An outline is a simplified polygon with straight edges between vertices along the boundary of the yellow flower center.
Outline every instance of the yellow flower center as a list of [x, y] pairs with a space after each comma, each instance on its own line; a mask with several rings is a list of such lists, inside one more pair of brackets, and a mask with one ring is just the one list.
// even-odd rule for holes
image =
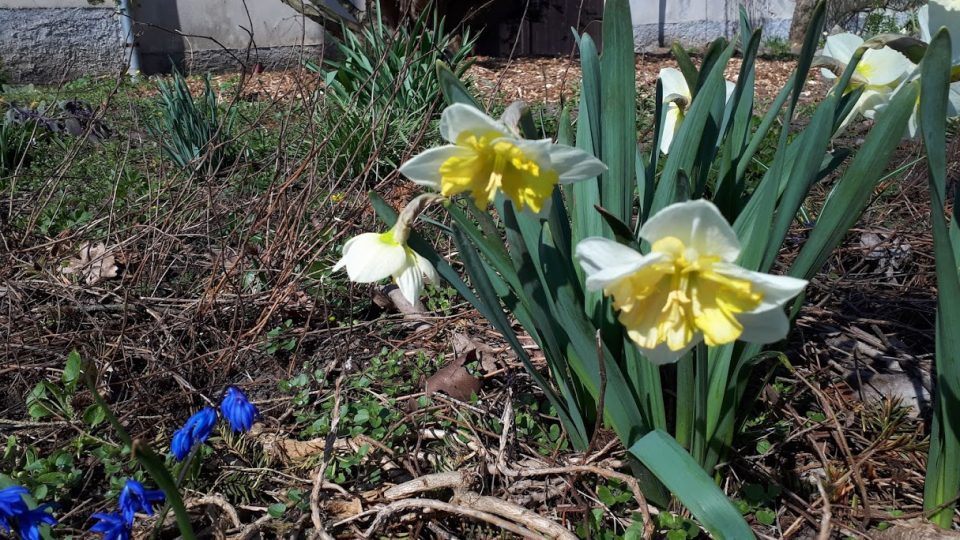
[[462, 192], [470, 192], [477, 206], [485, 209], [494, 198], [498, 190], [503, 191], [508, 198], [522, 210], [526, 205], [535, 213], [540, 212], [546, 199], [550, 196], [559, 178], [555, 170], [545, 170], [538, 162], [527, 155], [511, 141], [495, 131], [484, 134], [464, 133], [459, 136], [456, 145], [473, 150], [473, 154], [466, 157], [450, 157], [440, 165], [442, 195], [449, 197]]
[[703, 255], [674, 237], [665, 237], [653, 243], [652, 252], [668, 255], [667, 260], [646, 267], [605, 288], [605, 294], [613, 297], [615, 308], [619, 310], [619, 320], [628, 331], [629, 336], [641, 347], [651, 349], [663, 344], [673, 351], [681, 351], [692, 341], [698, 331], [702, 332], [707, 346], [714, 346], [733, 342], [742, 334], [743, 328], [735, 315], [754, 310], [764, 298], [762, 292], [755, 290], [751, 281], [731, 277], [715, 271], [714, 265], [720, 261], [720, 257]]

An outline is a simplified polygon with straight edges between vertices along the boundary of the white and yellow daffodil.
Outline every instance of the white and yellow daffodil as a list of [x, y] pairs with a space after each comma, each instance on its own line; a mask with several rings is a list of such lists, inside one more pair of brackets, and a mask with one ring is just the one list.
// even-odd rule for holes
[[495, 120], [473, 107], [462, 104], [453, 104], [443, 111], [440, 123], [440, 136], [451, 144], [427, 150], [402, 165], [399, 171], [415, 182], [450, 197], [460, 193], [469, 192], [478, 208], [486, 208], [500, 191], [520, 209], [528, 208], [535, 213], [540, 213], [551, 196], [556, 185], [595, 177], [607, 170], [602, 162], [580, 149], [553, 143], [549, 139], [529, 140], [516, 137], [503, 122]]
[[782, 305], [802, 291], [807, 284], [805, 280], [750, 271], [734, 264], [740, 253], [740, 244], [734, 231], [713, 204], [704, 199], [670, 205], [649, 219], [638, 234], [652, 246], [650, 252], [645, 255], [612, 240], [600, 237], [586, 238], [577, 245], [576, 254], [586, 274], [586, 287], [590, 290], [601, 290], [610, 297], [629, 336], [651, 361], [659, 365], [676, 361], [685, 352], [703, 340], [710, 346], [722, 345], [738, 340], [757, 343], [770, 343], [782, 339], [788, 331], [789, 322]]
[[[668, 154], [674, 138], [692, 101], [692, 94], [686, 80], [680, 71], [674, 68], [661, 68], [658, 77], [661, 82], [663, 90], [662, 102], [665, 107], [664, 118], [661, 135], [660, 149], [662, 153]], [[735, 84], [726, 80], [726, 98], [728, 102], [735, 88]]]
[[[858, 114], [871, 119], [875, 117], [876, 112], [884, 107], [897, 88], [910, 74], [917, 67], [901, 53], [885, 46], [878, 49], [866, 49], [860, 61], [857, 65], [845, 93], [860, 88], [864, 88], [861, 95], [848, 116], [843, 121], [841, 129]], [[864, 39], [848, 32], [829, 36], [822, 51], [823, 56], [834, 61], [837, 69], [844, 69], [851, 60], [856, 50], [864, 45]], [[838, 79], [838, 74], [825, 68], [820, 70], [824, 77], [830, 80]]]
[[351, 281], [357, 283], [374, 283], [391, 276], [403, 295], [411, 304], [416, 305], [425, 282], [438, 283], [437, 272], [431, 263], [407, 245], [413, 220], [425, 207], [439, 198], [433, 194], [422, 195], [411, 201], [400, 215], [394, 227], [383, 233], [363, 233], [348, 240], [342, 250], [342, 257], [333, 268], [333, 272], [345, 268]]

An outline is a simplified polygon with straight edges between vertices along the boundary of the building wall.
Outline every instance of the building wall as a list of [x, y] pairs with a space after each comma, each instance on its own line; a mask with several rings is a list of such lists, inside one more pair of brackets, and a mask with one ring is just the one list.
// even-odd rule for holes
[[[187, 0], [139, 0], [134, 13], [135, 31], [141, 52], [143, 72], [152, 73], [168, 70], [172, 62], [188, 70], [215, 71], [238, 69], [241, 61], [247, 64], [257, 62], [269, 67], [297, 62], [301, 54], [317, 56], [324, 40], [323, 27], [303, 17], [280, 0]], [[87, 0], [0, 0], [0, 68], [14, 82], [33, 82], [50, 83], [86, 75], [118, 74], [125, 70], [126, 62], [119, 20], [112, 0], [92, 6]], [[248, 44], [253, 47], [247, 56]], [[244, 28], [252, 30], [252, 37]]]
[[788, 38], [795, 0], [630, 0], [634, 30], [634, 36], [637, 50], [641, 51], [670, 46], [675, 40], [688, 47], [705, 45], [720, 36], [730, 38], [738, 33], [740, 4], [744, 5], [754, 26], [762, 26], [764, 39]]

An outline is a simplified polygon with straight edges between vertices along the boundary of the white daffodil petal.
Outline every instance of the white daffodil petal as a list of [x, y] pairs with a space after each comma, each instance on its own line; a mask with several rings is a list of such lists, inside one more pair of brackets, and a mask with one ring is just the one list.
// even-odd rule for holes
[[407, 256], [403, 247], [396, 244], [388, 244], [382, 240], [382, 235], [377, 233], [364, 233], [349, 240], [343, 247], [343, 255], [339, 262], [334, 266], [334, 272], [345, 266], [350, 280], [356, 283], [370, 283], [375, 282], [395, 274], [404, 268]]
[[435, 285], [439, 283], [439, 278], [436, 270], [432, 263], [418, 253], [415, 253], [416, 260], [416, 264], [424, 276], [425, 281]]
[[752, 343], [763, 344], [774, 343], [783, 339], [789, 331], [789, 321], [782, 307], [778, 307], [762, 312], [742, 313], [735, 316], [743, 327], [743, 331], [738, 340]]
[[691, 93], [685, 78], [680, 70], [673, 68], [662, 68], [659, 73], [658, 77], [661, 82], [663, 90], [663, 102], [671, 102], [677, 99], [681, 99], [688, 103], [691, 101]]
[[414, 182], [436, 191], [440, 191], [441, 184], [440, 166], [452, 157], [466, 158], [474, 156], [475, 152], [468, 148], [452, 145], [447, 145], [429, 149], [415, 156], [401, 166], [399, 171]]
[[396, 284], [406, 300], [415, 306], [423, 289], [423, 274], [420, 268], [415, 264], [410, 264], [400, 273], [394, 276]]
[[869, 119], [874, 119], [877, 113], [889, 104], [890, 99], [893, 95], [893, 91], [881, 91], [865, 90], [862, 94], [853, 108], [853, 112], [856, 112]]
[[931, 41], [932, 37], [931, 29], [929, 23], [929, 5], [924, 5], [917, 10], [917, 20], [919, 28], [920, 39], [928, 44]]
[[913, 69], [914, 65], [903, 54], [885, 46], [879, 49], [867, 49], [856, 69], [857, 74], [866, 79], [870, 86], [894, 86]]
[[729, 262], [736, 260], [740, 252], [740, 243], [734, 231], [715, 205], [704, 199], [675, 203], [664, 208], [644, 223], [639, 232], [640, 236], [652, 244], [661, 239], [671, 237], [676, 238], [686, 246], [693, 248], [701, 255], [719, 256], [723, 260]]
[[865, 42], [861, 37], [851, 33], [839, 33], [827, 37], [825, 44], [822, 51], [822, 55], [833, 59], [845, 65], [849, 63], [855, 52]]
[[763, 311], [775, 305], [780, 306], [797, 296], [807, 285], [808, 281], [788, 276], [770, 274], [748, 270], [732, 263], [716, 263], [713, 268], [719, 273], [736, 279], [750, 281], [766, 296], [756, 311]]
[[668, 261], [668, 259], [664, 254], [658, 253], [652, 253], [641, 257], [641, 260], [636, 260], [629, 263], [623, 263], [600, 270], [586, 278], [585, 283], [587, 289], [593, 291], [604, 289], [613, 284], [652, 265]]
[[751, 271], [730, 263], [718, 263], [713, 266], [716, 272], [735, 279], [749, 281], [763, 296], [761, 302], [753, 312], [761, 312], [782, 306], [802, 292], [808, 283], [806, 280], [790, 277]]
[[504, 136], [510, 136], [509, 132], [504, 125], [485, 114], [474, 107], [464, 104], [458, 103], [449, 106], [442, 112], [439, 128], [441, 136], [444, 140], [453, 143], [458, 142], [459, 135], [465, 132], [479, 135], [495, 132], [500, 133]]
[[621, 244], [613, 240], [601, 237], [589, 237], [580, 241], [575, 248], [575, 254], [588, 278], [606, 269], [626, 265], [634, 265], [642, 263], [644, 259], [643, 255], [629, 247]]
[[660, 151], [665, 154], [669, 153], [675, 135], [678, 130], [684, 114], [676, 103], [668, 103], [665, 108], [663, 124], [661, 131]]
[[606, 165], [585, 151], [578, 148], [557, 144], [553, 144], [550, 149], [551, 164], [559, 176], [559, 183], [565, 184], [584, 179], [595, 178], [607, 170]]

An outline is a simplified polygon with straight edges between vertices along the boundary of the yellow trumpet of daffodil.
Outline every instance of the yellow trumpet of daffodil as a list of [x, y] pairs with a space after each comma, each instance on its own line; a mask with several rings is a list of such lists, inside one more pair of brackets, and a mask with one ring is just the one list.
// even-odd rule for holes
[[708, 346], [722, 345], [738, 340], [757, 343], [770, 343], [782, 339], [790, 327], [782, 305], [802, 291], [807, 284], [805, 280], [750, 271], [735, 264], [741, 249], [736, 234], [713, 204], [704, 199], [670, 205], [649, 219], [638, 234], [651, 245], [650, 252], [645, 255], [612, 240], [600, 237], [586, 238], [577, 245], [576, 254], [586, 273], [586, 287], [590, 290], [601, 290], [610, 297], [629, 336], [643, 351], [646, 357], [658, 365], [677, 361], [687, 350], [704, 340]]
[[394, 227], [383, 233], [363, 233], [348, 240], [342, 250], [342, 257], [333, 268], [333, 272], [345, 268], [351, 281], [357, 283], [374, 283], [391, 276], [405, 299], [415, 305], [423, 289], [425, 282], [438, 283], [438, 277], [435, 269], [431, 263], [407, 245], [412, 223], [420, 212], [428, 205], [440, 199], [436, 194], [424, 194], [411, 201], [401, 213]]
[[453, 104], [443, 111], [439, 127], [442, 138], [453, 144], [430, 149], [416, 156], [401, 166], [400, 172], [415, 182], [450, 197], [460, 193], [470, 193], [478, 208], [486, 208], [500, 191], [521, 210], [527, 208], [534, 213], [540, 213], [551, 196], [556, 185], [595, 177], [607, 170], [602, 162], [580, 149], [553, 143], [550, 139], [528, 140], [515, 136], [504, 122], [495, 120], [473, 107], [462, 104]]

